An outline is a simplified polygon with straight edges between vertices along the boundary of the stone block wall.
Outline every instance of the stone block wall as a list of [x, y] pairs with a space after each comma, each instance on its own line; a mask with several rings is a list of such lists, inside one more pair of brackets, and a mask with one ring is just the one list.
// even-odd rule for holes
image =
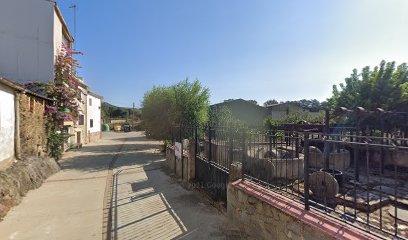
[[173, 146], [169, 145], [167, 145], [166, 148], [166, 165], [169, 170], [174, 172], [175, 168], [175, 155]]
[[89, 132], [87, 137], [88, 139], [87, 143], [90, 143], [99, 141], [102, 137], [102, 133], [100, 132], [95, 132], [91, 133]]
[[45, 106], [47, 103], [47, 101], [41, 98], [35, 96], [24, 94], [18, 94], [19, 98], [19, 112], [20, 122], [19, 126], [20, 130], [20, 154], [22, 158], [29, 156], [45, 156], [47, 153], [47, 136], [45, 110]]
[[303, 205], [299, 203], [284, 197], [246, 180], [239, 180], [229, 184], [228, 189], [227, 209], [229, 218], [232, 219], [233, 223], [248, 235], [250, 239], [271, 239], [288, 240], [297, 239], [314, 240], [337, 239], [372, 239], [374, 238], [357, 229], [312, 210], [306, 211]]
[[166, 164], [169, 170], [173, 172], [178, 178], [182, 178], [183, 180], [187, 182], [193, 180], [195, 177], [195, 167], [194, 148], [194, 144], [190, 144], [187, 149], [184, 150], [183, 155], [183, 159], [176, 159], [174, 151], [174, 147], [170, 145], [166, 146]]

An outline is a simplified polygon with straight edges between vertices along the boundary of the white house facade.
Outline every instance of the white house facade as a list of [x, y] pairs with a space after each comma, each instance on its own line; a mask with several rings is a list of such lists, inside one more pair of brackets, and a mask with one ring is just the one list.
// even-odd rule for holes
[[[41, 0], [0, 0], [0, 76], [21, 83], [25, 83], [29, 81], [33, 81], [48, 82], [54, 80], [54, 70], [57, 57], [64, 45], [71, 48], [73, 44], [74, 40], [62, 15], [55, 1]], [[71, 121], [64, 122], [64, 131], [72, 136], [66, 142], [64, 149], [81, 145], [100, 133], [100, 109], [91, 109], [88, 111], [87, 96], [88, 86], [81, 81], [78, 84], [83, 96], [80, 103], [80, 118], [77, 122]], [[100, 107], [100, 98], [94, 99], [95, 105]], [[0, 149], [0, 160], [6, 153]], [[92, 119], [94, 121], [91, 128], [88, 119]], [[87, 116], [88, 112], [93, 114], [91, 118]], [[1, 138], [0, 141], [6, 141]], [[3, 106], [3, 98], [1, 103]]]
[[87, 101], [87, 118], [88, 142], [92, 142], [96, 141], [101, 138], [101, 113], [102, 101], [102, 97], [90, 92], [88, 92]]
[[10, 163], [14, 159], [15, 151], [15, 100], [14, 89], [11, 88], [5, 85], [0, 82], [0, 168], [4, 167]]
[[1, 54], [0, 63], [0, 75], [6, 78], [23, 83], [29, 81], [39, 81], [46, 82], [54, 79], [54, 64], [58, 53], [63, 43], [69, 45], [74, 41], [57, 6], [51, 1], [21, 0], [0, 0], [0, 50]]

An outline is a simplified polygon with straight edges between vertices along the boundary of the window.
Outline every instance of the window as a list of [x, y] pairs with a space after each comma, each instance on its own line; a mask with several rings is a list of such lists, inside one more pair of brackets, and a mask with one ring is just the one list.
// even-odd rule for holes
[[90, 128], [93, 128], [93, 119], [90, 119]]
[[89, 98], [89, 106], [92, 106], [92, 98]]
[[79, 115], [79, 121], [78, 125], [84, 125], [84, 115]]

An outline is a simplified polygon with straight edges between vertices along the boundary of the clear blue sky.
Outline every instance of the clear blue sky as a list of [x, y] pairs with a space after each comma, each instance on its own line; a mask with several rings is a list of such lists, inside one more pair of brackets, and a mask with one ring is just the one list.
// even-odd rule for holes
[[73, 3], [78, 5], [77, 32], [77, 49], [85, 54], [79, 59], [82, 66], [81, 73], [94, 92], [103, 95], [106, 101], [121, 106], [140, 105], [144, 93], [156, 85], [170, 85], [186, 78], [198, 79], [211, 90], [211, 102], [215, 103], [232, 98], [255, 99], [261, 104], [267, 99], [292, 100], [316, 98], [322, 101], [331, 95], [332, 85], [342, 82], [351, 72], [353, 68], [378, 65], [382, 59], [399, 63], [408, 62], [408, 0], [402, 0], [256, 0], [101, 0], [97, 1], [83, 0], [60, 0], [59, 5], [73, 33], [73, 11], [67, 7]]

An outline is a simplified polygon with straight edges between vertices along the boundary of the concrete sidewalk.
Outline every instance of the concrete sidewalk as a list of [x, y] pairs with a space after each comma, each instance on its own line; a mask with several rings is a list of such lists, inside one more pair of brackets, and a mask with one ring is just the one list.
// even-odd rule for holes
[[68, 239], [72, 240], [79, 239], [101, 239], [102, 234], [103, 202], [106, 182], [107, 166], [117, 152], [119, 145], [123, 142], [118, 135], [115, 139], [109, 137], [95, 144], [90, 144], [78, 151], [68, 152], [62, 161], [60, 162], [62, 170], [48, 179], [40, 188], [29, 192], [24, 198], [21, 204], [12, 209], [0, 224], [0, 239]]
[[225, 216], [209, 204], [209, 200], [196, 192], [187, 190], [182, 187], [173, 179], [164, 173], [162, 168], [164, 160], [163, 154], [157, 151], [157, 146], [148, 146], [153, 143], [140, 138], [140, 140], [131, 140], [125, 144], [123, 154], [117, 161], [115, 165], [113, 187], [113, 204], [112, 239], [126, 240], [131, 239], [233, 239], [239, 238], [236, 232], [228, 228], [229, 224]]
[[[102, 239], [108, 233], [112, 239], [233, 239], [241, 238], [238, 231], [232, 230], [226, 217], [211, 205], [208, 199], [194, 191], [189, 191], [183, 188], [173, 179], [166, 174], [162, 168], [164, 157], [158, 150], [161, 142], [146, 140], [142, 132], [133, 132], [129, 133], [107, 133], [99, 143], [87, 145], [81, 150], [70, 152], [66, 158], [61, 162], [62, 170], [50, 178], [38, 189], [29, 192], [20, 205], [12, 209], [6, 217], [0, 224], [0, 239], [42, 239], [65, 239], [69, 240], [90, 239]], [[107, 220], [104, 200], [111, 203], [112, 220], [110, 224], [106, 224]], [[108, 170], [108, 166], [112, 161], [116, 164], [114, 170]], [[105, 188], [109, 190], [105, 194]]]

